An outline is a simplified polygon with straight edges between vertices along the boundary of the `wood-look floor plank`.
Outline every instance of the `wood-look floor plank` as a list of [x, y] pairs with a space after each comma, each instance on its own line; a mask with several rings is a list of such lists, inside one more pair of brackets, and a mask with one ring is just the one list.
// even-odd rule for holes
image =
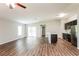
[[[40, 39], [36, 38], [32, 38], [26, 39], [28, 38], [25, 38], [11, 42], [1, 45], [0, 46], [0, 56], [79, 56], [79, 50], [69, 42], [68, 42], [63, 39], [58, 39], [57, 43], [55, 44], [50, 44], [47, 42], [47, 38], [38, 38]], [[30, 41], [31, 40], [33, 41]]]

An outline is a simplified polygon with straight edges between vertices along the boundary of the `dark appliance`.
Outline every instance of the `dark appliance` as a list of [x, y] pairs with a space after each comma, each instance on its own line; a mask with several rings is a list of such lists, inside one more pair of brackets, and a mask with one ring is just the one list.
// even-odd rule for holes
[[75, 26], [71, 26], [71, 41], [72, 45], [73, 45], [77, 47], [77, 39], [76, 34], [76, 30]]
[[51, 43], [56, 43], [57, 41], [57, 34], [51, 34]]

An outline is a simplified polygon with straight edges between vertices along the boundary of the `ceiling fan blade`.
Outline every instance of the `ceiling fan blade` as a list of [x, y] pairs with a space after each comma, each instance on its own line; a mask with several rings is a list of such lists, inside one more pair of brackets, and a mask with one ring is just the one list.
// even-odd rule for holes
[[25, 9], [27, 7], [19, 3], [17, 3], [15, 4]]

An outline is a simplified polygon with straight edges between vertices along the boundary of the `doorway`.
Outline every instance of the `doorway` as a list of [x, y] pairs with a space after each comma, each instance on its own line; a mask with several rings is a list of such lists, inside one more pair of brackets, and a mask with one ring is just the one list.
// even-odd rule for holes
[[46, 35], [45, 36], [46, 33], [45, 28], [46, 30], [45, 25], [41, 25], [42, 30], [42, 34], [41, 37], [45, 37]]

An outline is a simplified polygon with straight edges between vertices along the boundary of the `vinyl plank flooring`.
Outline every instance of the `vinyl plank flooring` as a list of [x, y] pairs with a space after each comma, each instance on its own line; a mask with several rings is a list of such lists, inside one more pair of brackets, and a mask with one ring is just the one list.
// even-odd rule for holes
[[66, 41], [62, 39], [58, 39], [57, 43], [55, 44], [50, 44], [47, 42], [47, 38], [40, 38], [28, 37], [30, 38], [25, 38], [21, 39], [11, 42], [1, 45], [0, 46], [0, 56], [79, 56], [79, 50], [69, 42]]

